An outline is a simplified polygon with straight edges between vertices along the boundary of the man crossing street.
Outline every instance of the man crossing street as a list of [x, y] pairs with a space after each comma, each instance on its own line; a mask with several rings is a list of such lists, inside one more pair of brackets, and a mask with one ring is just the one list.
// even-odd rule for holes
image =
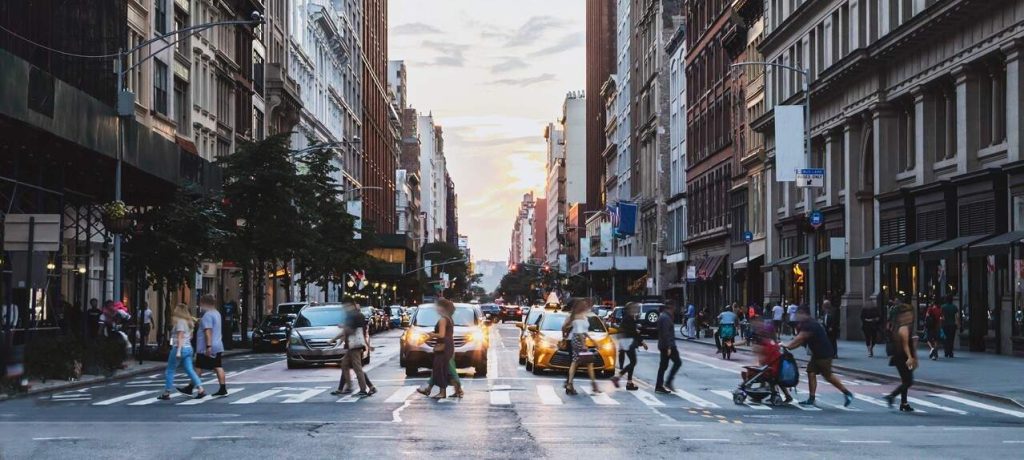
[[[196, 351], [197, 353], [195, 366], [197, 374], [201, 374], [203, 369], [213, 370], [216, 374], [220, 389], [211, 396], [227, 396], [226, 379], [222, 361], [222, 355], [224, 351], [222, 336], [222, 318], [220, 313], [217, 309], [214, 297], [209, 294], [201, 296], [200, 307], [202, 316], [199, 322], [196, 339], [197, 343]], [[192, 393], [193, 388], [191, 384], [177, 390], [188, 395]]]
[[[676, 374], [681, 366], [681, 361], [675, 341], [675, 331], [671, 311], [671, 307], [667, 305], [662, 305], [660, 314], [657, 321], [658, 343], [659, 354], [660, 358], [655, 390], [658, 393], [670, 393], [674, 392], [673, 382]], [[665, 373], [671, 360], [672, 366], [666, 378]]]

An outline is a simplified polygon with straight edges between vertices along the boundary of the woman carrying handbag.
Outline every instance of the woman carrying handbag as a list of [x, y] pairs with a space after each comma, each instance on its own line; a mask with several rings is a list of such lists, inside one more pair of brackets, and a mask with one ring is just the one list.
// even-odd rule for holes
[[573, 378], [580, 365], [587, 366], [588, 374], [591, 381], [593, 393], [600, 393], [595, 377], [594, 364], [594, 354], [587, 346], [589, 323], [590, 306], [587, 300], [580, 298], [575, 298], [570, 301], [570, 313], [562, 327], [563, 332], [570, 340], [573, 359], [569, 369], [564, 387], [567, 395], [577, 395], [573, 385]]

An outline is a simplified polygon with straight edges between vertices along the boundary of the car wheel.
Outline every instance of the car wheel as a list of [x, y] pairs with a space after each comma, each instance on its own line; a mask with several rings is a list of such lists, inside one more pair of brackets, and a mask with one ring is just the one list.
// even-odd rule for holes
[[534, 359], [534, 365], [530, 368], [531, 372], [535, 375], [542, 375], [543, 373], [543, 369], [539, 368], [536, 364], [536, 356]]
[[301, 367], [300, 364], [288, 358], [287, 363], [287, 369], [297, 369]]
[[525, 368], [527, 371], [531, 371], [533, 369], [533, 365], [530, 361], [529, 359], [525, 359]]
[[476, 363], [474, 367], [474, 377], [487, 377], [487, 360], [486, 358], [481, 361]]
[[418, 368], [413, 366], [407, 365], [405, 368], [405, 373], [406, 377], [412, 377], [416, 376], [418, 372]]
[[400, 367], [404, 368], [406, 365], [406, 361], [404, 355], [400, 353], [399, 360]]
[[519, 364], [522, 365], [526, 364], [527, 362], [526, 356], [521, 354], [519, 358]]

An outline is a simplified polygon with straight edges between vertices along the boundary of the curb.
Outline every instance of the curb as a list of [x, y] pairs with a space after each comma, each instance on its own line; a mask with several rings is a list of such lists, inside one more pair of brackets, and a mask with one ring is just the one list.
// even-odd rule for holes
[[[1024, 404], [1012, 398], [1000, 395], [943, 384], [917, 379], [915, 378], [914, 383], [932, 387], [948, 391], [953, 391], [974, 396], [997, 401], [1022, 408], [1024, 408]], [[837, 364], [834, 362], [832, 367], [837, 370], [862, 374], [878, 378], [893, 379], [894, 375]], [[677, 341], [681, 341], [687, 343], [695, 343], [714, 348], [716, 344], [704, 342], [697, 340], [688, 340], [684, 338], [676, 338]], [[750, 353], [749, 348], [736, 346], [738, 352]], [[805, 363], [809, 360], [805, 358], [794, 356], [797, 361]]]
[[[16, 393], [12, 395], [6, 394], [0, 394], [0, 402], [23, 398], [45, 393], [64, 391], [76, 388], [102, 383], [126, 379], [135, 376], [161, 370], [166, 368], [166, 363], [162, 363], [158, 362], [144, 367], [140, 367], [130, 371], [120, 372], [116, 372], [112, 375], [108, 376], [99, 376], [86, 380], [68, 381], [63, 384], [42, 388], [31, 389], [23, 393]], [[226, 351], [224, 357], [241, 355], [252, 353], [251, 350], [245, 349]]]

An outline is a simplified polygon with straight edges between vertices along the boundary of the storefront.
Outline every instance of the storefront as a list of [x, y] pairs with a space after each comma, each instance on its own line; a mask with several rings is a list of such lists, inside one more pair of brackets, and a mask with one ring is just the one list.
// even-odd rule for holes
[[728, 283], [726, 268], [728, 264], [724, 246], [690, 253], [700, 255], [693, 258], [687, 270], [693, 275], [693, 279], [687, 279], [687, 286], [689, 291], [688, 302], [693, 304], [700, 310], [706, 308], [710, 314], [715, 314], [727, 304], [727, 294], [726, 290]]

